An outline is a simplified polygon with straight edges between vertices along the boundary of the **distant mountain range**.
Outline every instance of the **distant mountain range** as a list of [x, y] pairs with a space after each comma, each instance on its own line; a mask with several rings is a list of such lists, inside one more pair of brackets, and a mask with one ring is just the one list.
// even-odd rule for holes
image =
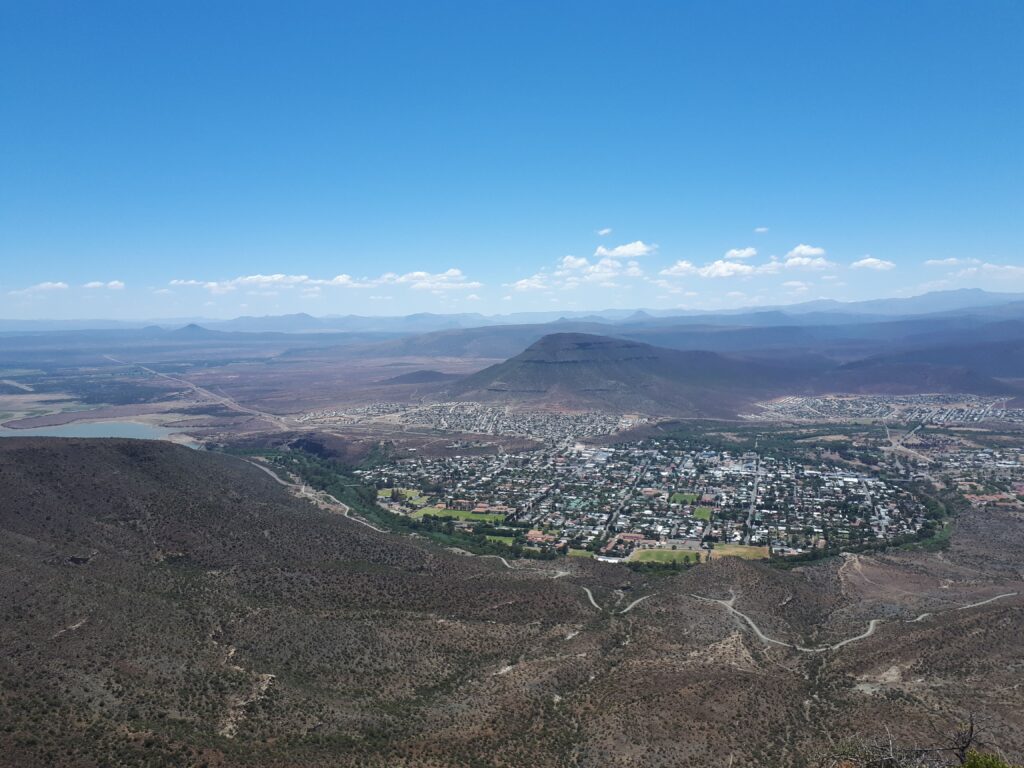
[[1024, 314], [1024, 294], [987, 292], [979, 289], [960, 289], [928, 293], [912, 297], [849, 302], [819, 300], [787, 305], [741, 308], [733, 310], [617, 309], [571, 311], [526, 312], [492, 315], [477, 313], [434, 314], [420, 313], [403, 316], [330, 315], [317, 317], [304, 313], [269, 316], [243, 316], [228, 320], [195, 318], [131, 321], [94, 319], [54, 320], [0, 320], [0, 333], [90, 330], [138, 330], [150, 326], [173, 328], [192, 323], [214, 330], [241, 332], [317, 333], [370, 332], [407, 334], [498, 325], [545, 324], [563, 321], [625, 325], [661, 324], [670, 317], [682, 323], [762, 325], [778, 325], [788, 318], [790, 324], [848, 323], [851, 317], [889, 319], [905, 316], [985, 310], [1011, 304], [1020, 305], [1010, 310], [1016, 315]]
[[[813, 302], [789, 307], [729, 313], [662, 316], [650, 311], [563, 314], [531, 313], [503, 316], [421, 314], [395, 318], [285, 316], [276, 318], [243, 318], [206, 325], [192, 322], [176, 328], [157, 326], [79, 330], [0, 331], [0, 367], [49, 369], [112, 364], [112, 358], [211, 365], [252, 360], [309, 371], [403, 363], [412, 372], [374, 381], [401, 396], [400, 386], [415, 387], [416, 397], [436, 396], [679, 414], [732, 415], [756, 400], [783, 394], [956, 392], [1017, 397], [1024, 389], [1024, 302], [1019, 295], [967, 290], [857, 303]], [[499, 363], [461, 380], [451, 372], [471, 370], [494, 362]]]
[[521, 353], [445, 387], [441, 394], [448, 398], [480, 401], [681, 415], [730, 416], [756, 400], [786, 394], [859, 393], [911, 394], [916, 393], [962, 393], [1015, 396], [1021, 389], [961, 365], [914, 359], [870, 359], [841, 365], [820, 356], [795, 354], [770, 357], [730, 356], [708, 351], [681, 351], [623, 339], [580, 333], [557, 333], [542, 337]]

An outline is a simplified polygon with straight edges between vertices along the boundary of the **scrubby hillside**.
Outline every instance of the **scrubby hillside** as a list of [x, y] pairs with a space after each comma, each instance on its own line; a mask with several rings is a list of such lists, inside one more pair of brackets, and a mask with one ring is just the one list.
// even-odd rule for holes
[[795, 377], [786, 367], [729, 358], [710, 352], [670, 350], [632, 341], [588, 334], [566, 333], [545, 336], [515, 357], [479, 372], [449, 387], [447, 391], [453, 397], [485, 401], [511, 401], [664, 413], [732, 415], [739, 405], [760, 394], [785, 388]]
[[654, 576], [576, 558], [547, 563], [472, 557], [434, 548], [411, 536], [381, 533], [293, 497], [269, 475], [237, 458], [144, 441], [4, 438], [0, 449], [0, 766], [311, 766], [568, 768], [709, 766], [805, 768], [846, 735], [875, 734], [885, 722], [896, 738], [914, 742], [933, 725], [955, 722], [970, 710], [984, 716], [992, 742], [1017, 759], [1024, 753], [1024, 699], [1012, 671], [1021, 667], [1020, 521], [996, 516], [966, 518], [963, 535], [944, 556], [901, 552], [789, 571], [727, 557], [677, 574]]
[[784, 394], [962, 392], [980, 394], [1013, 394], [1017, 389], [965, 368], [905, 362], [882, 363], [860, 362], [842, 366], [817, 355], [728, 356], [708, 351], [680, 351], [623, 339], [579, 333], [549, 334], [505, 362], [489, 367], [448, 386], [444, 393], [449, 397], [472, 400], [666, 414], [732, 417], [756, 400]]

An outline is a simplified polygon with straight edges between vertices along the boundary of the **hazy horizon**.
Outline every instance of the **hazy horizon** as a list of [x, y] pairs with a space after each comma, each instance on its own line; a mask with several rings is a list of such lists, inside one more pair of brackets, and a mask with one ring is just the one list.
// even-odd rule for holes
[[[610, 306], [586, 308], [558, 308], [512, 311], [503, 312], [469, 308], [462, 310], [394, 314], [382, 312], [351, 313], [341, 312], [330, 312], [319, 314], [302, 310], [290, 313], [244, 314], [177, 316], [143, 316], [118, 318], [105, 316], [85, 317], [48, 317], [30, 318], [0, 317], [0, 322], [18, 323], [78, 323], [101, 322], [135, 324], [222, 322], [244, 318], [275, 318], [304, 315], [317, 319], [345, 318], [350, 316], [372, 318], [404, 318], [416, 315], [456, 316], [469, 315], [492, 319], [501, 318], [553, 316], [563, 313], [570, 317], [612, 315], [624, 317], [632, 313], [655, 313], [654, 317], [697, 316], [705, 314], [741, 314], [765, 311], [786, 311], [793, 308], [822, 306], [824, 312], [829, 307], [842, 308], [872, 302], [899, 301], [903, 299], [917, 299], [929, 296], [951, 296], [976, 297], [983, 303], [975, 305], [969, 298], [964, 304], [948, 308], [955, 309], [1019, 300], [1023, 294], [977, 289], [952, 289], [944, 291], [932, 291], [906, 296], [882, 296], [870, 299], [845, 301], [825, 299], [814, 299], [767, 305], [745, 305], [719, 309], [679, 308], [664, 308], [637, 306]], [[928, 314], [931, 310], [906, 312], [908, 314]]]

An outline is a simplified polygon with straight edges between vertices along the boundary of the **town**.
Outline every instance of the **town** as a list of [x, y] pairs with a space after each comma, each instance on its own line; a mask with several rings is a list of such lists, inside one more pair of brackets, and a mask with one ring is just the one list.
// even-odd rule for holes
[[404, 459], [358, 472], [364, 482], [377, 488], [379, 503], [391, 511], [419, 518], [449, 519], [452, 525], [506, 544], [613, 561], [689, 562], [726, 555], [755, 558], [809, 554], [817, 550], [855, 549], [873, 543], [904, 540], [928, 532], [925, 509], [906, 488], [877, 477], [826, 463], [809, 463], [750, 452], [717, 451], [665, 439], [602, 448], [578, 444], [513, 454]]
[[611, 434], [648, 422], [648, 418], [637, 414], [613, 414], [601, 412], [566, 412], [517, 409], [489, 406], [474, 402], [444, 402], [424, 405], [409, 405], [397, 403], [380, 403], [344, 409], [329, 409], [306, 413], [296, 419], [300, 424], [326, 426], [365, 425], [388, 425], [441, 432], [530, 438], [538, 441], [561, 442]]
[[936, 424], [979, 423], [987, 422], [1024, 423], [1024, 409], [1007, 407], [1008, 399], [965, 394], [917, 394], [913, 395], [857, 395], [791, 396], [755, 404], [760, 410], [755, 414], [745, 414], [744, 418], [751, 420], [767, 420], [831, 422], [876, 421], [906, 423], [914, 422]]

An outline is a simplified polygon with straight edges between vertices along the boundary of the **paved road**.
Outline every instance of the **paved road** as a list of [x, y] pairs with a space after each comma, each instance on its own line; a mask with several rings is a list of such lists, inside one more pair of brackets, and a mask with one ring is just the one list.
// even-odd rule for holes
[[282, 428], [293, 429], [295, 425], [289, 423], [284, 417], [244, 406], [227, 396], [216, 394], [188, 380], [165, 374], [138, 363], [120, 360], [110, 355], [105, 355], [106, 358], [119, 364], [133, 366], [154, 376], [168, 380], [187, 387], [197, 394], [235, 411], [263, 418]]
[[609, 533], [611, 529], [617, 520], [622, 508], [631, 496], [633, 491], [640, 482], [651, 462], [649, 458], [639, 471], [628, 488], [624, 490], [620, 496], [620, 501], [613, 513], [610, 515], [605, 527], [605, 534]]
[[749, 546], [751, 535], [751, 531], [756, 507], [757, 495], [759, 484], [760, 464], [759, 455], [755, 456], [755, 475], [752, 495], [746, 523], [747, 532], [744, 538], [744, 544]]

